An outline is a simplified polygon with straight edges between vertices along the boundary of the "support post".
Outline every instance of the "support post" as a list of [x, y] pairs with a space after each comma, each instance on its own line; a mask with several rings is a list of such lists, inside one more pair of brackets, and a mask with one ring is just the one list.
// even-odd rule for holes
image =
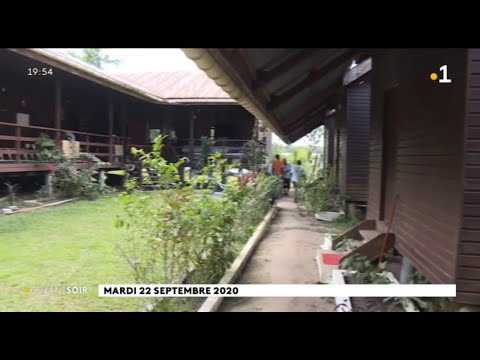
[[128, 130], [127, 109], [127, 104], [123, 102], [121, 106], [121, 121], [122, 127], [121, 125], [122, 133], [121, 132], [122, 139], [123, 153], [122, 162], [125, 162], [127, 154], [128, 149], [127, 144]]
[[16, 155], [15, 159], [17, 163], [20, 163], [21, 141], [20, 142], [21, 134], [21, 127], [17, 126], [15, 129], [15, 133], [16, 139], [15, 143], [16, 151]]
[[60, 145], [61, 136], [60, 135], [61, 124], [62, 100], [62, 82], [60, 77], [57, 74], [55, 78], [54, 89], [54, 126], [56, 130], [55, 133], [55, 142]]
[[47, 172], [45, 175], [45, 187], [46, 193], [48, 197], [52, 197], [53, 195], [53, 188], [52, 184], [53, 182], [52, 180], [53, 176], [51, 172]]
[[103, 168], [99, 173], [99, 186], [100, 190], [103, 190], [105, 187], [106, 178], [105, 174], [105, 170]]
[[189, 113], [189, 158], [191, 166], [192, 166], [194, 159], [194, 120], [196, 116], [193, 109], [191, 109]]
[[114, 106], [112, 97], [111, 94], [108, 98], [108, 126], [109, 146], [108, 148], [109, 150], [108, 160], [111, 164], [113, 161], [113, 135], [114, 115]]
[[405, 257], [403, 257], [400, 278], [400, 283], [403, 284], [407, 284], [409, 281], [412, 274], [413, 274], [414, 268], [410, 261]]

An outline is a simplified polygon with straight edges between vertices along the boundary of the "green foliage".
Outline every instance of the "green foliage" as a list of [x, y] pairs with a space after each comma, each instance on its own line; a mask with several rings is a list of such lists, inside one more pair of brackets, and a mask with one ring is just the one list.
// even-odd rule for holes
[[[100, 189], [98, 182], [94, 177], [96, 173], [96, 168], [102, 161], [90, 153], [78, 153], [75, 160], [87, 161], [93, 163], [89, 168], [78, 170], [73, 160], [66, 159], [60, 147], [48, 135], [41, 133], [35, 144], [29, 147], [36, 151], [39, 162], [55, 162], [53, 182], [53, 190], [61, 197], [82, 197], [90, 199], [94, 199], [104, 191], [108, 191], [108, 188]], [[67, 132], [67, 136], [71, 142], [76, 140], [73, 133]], [[43, 187], [39, 193], [46, 196], [46, 191]]]
[[[445, 298], [421, 298], [408, 297], [406, 298], [392, 298], [391, 301], [392, 303], [389, 310], [394, 311], [400, 306], [411, 303], [419, 310], [425, 312], [431, 312], [452, 311], [449, 308], [450, 302]], [[411, 284], [430, 284], [430, 281], [417, 270], [415, 270], [411, 275], [408, 281]]]
[[179, 169], [187, 159], [183, 158], [176, 163], [170, 163], [165, 159], [161, 155], [165, 140], [167, 136], [166, 135], [157, 137], [154, 142], [150, 153], [146, 153], [141, 149], [132, 148], [132, 155], [140, 158], [142, 163], [145, 168], [149, 169], [157, 175], [157, 178], [154, 184], [152, 177], [148, 176], [143, 178], [143, 185], [153, 185], [158, 189], [173, 189], [181, 186], [181, 182]]
[[414, 308], [421, 310], [425, 310], [429, 309], [429, 303], [419, 298], [411, 297], [390, 297], [383, 300], [385, 302], [390, 303], [388, 310], [392, 312], [402, 311], [409, 308], [413, 305]]
[[323, 136], [324, 132], [324, 126], [320, 126], [306, 135], [306, 137], [311, 146], [318, 146], [321, 144], [321, 140]]
[[201, 169], [199, 173], [190, 180], [190, 185], [197, 189], [204, 189], [212, 191], [216, 191], [219, 187], [221, 188], [226, 176], [227, 166], [227, 160], [221, 157], [223, 155], [217, 152], [213, 155], [209, 156], [206, 161], [206, 165]]
[[245, 164], [246, 168], [252, 171], [257, 171], [264, 165], [264, 161], [263, 146], [254, 140], [250, 140], [243, 145], [243, 163]]
[[49, 194], [46, 186], [44, 184], [36, 193], [37, 197], [40, 198], [48, 198], [49, 196]]
[[29, 149], [35, 150], [39, 162], [50, 162], [61, 161], [65, 159], [63, 152], [53, 139], [51, 139], [46, 133], [41, 133], [34, 144], [28, 144], [25, 146]]
[[282, 145], [277, 143], [273, 143], [272, 146], [272, 159], [269, 160], [273, 160], [274, 156], [278, 154], [278, 155], [283, 156], [284, 153], [291, 153], [292, 151], [291, 146], [287, 145]]
[[328, 210], [336, 210], [339, 205], [336, 193], [336, 185], [334, 177], [331, 175], [325, 178], [320, 173], [315, 176], [310, 176], [298, 183], [297, 197], [302, 209], [309, 213]]
[[[119, 195], [122, 213], [118, 218], [116, 225], [125, 229], [125, 240], [121, 249], [123, 255], [131, 266], [135, 279], [139, 283], [178, 283], [186, 279], [195, 283], [214, 283], [218, 281], [234, 259], [241, 246], [252, 233], [267, 211], [271, 208], [272, 198], [281, 186], [281, 180], [275, 177], [261, 176], [248, 183], [235, 179], [225, 184], [223, 197], [212, 196], [215, 187], [221, 178], [225, 164], [218, 154], [208, 157], [207, 164], [198, 175], [192, 178], [189, 186], [183, 186], [178, 180], [178, 170], [182, 161], [175, 164], [167, 164], [160, 152], [164, 138], [160, 137], [155, 140], [153, 152], [147, 154], [138, 150], [133, 150], [134, 154], [140, 155], [144, 166], [154, 168], [162, 175], [154, 186], [158, 191], [148, 194], [141, 192], [135, 180], [131, 180], [126, 184], [125, 191]], [[154, 307], [154, 311], [174, 311], [184, 306], [182, 299], [166, 299], [157, 299]]]
[[94, 167], [97, 167], [105, 163], [100, 159], [94, 155], [90, 153], [83, 152], [79, 152], [77, 155], [77, 159], [81, 161], [84, 161], [92, 163]]
[[357, 247], [355, 247], [352, 239], [344, 238], [338, 242], [335, 248], [336, 251], [339, 252], [343, 253], [344, 252], [348, 252], [355, 249]]
[[98, 182], [93, 176], [95, 172], [90, 169], [76, 169], [73, 162], [65, 161], [57, 165], [54, 171], [54, 178], [53, 187], [55, 192], [62, 197], [82, 197], [90, 199], [96, 198], [101, 192]]
[[102, 49], [98, 48], [83, 48], [80, 54], [76, 52], [70, 51], [69, 54], [87, 63], [95, 66], [101, 69], [104, 64], [111, 64], [118, 65], [121, 61], [117, 59], [111, 59], [108, 55], [102, 54]]
[[421, 274], [418, 270], [415, 270], [411, 275], [409, 279], [409, 283], [412, 284], [428, 284], [430, 283], [426, 277]]
[[340, 268], [343, 269], [348, 270], [350, 274], [354, 277], [356, 284], [389, 284], [390, 282], [387, 276], [385, 271], [386, 263], [381, 263], [376, 267], [365, 257], [359, 254], [354, 254], [354, 255], [342, 260], [340, 263]]
[[202, 136], [201, 139], [201, 147], [200, 162], [200, 166], [203, 167], [207, 166], [208, 164], [209, 157], [213, 155], [213, 148], [215, 143], [214, 139], [208, 137]]
[[[355, 210], [354, 212], [349, 212], [344, 216], [340, 217], [333, 222], [334, 225], [340, 228], [343, 228], [348, 229], [353, 227], [360, 223], [362, 220], [362, 215], [360, 210], [356, 209]], [[342, 199], [337, 202], [342, 203]]]

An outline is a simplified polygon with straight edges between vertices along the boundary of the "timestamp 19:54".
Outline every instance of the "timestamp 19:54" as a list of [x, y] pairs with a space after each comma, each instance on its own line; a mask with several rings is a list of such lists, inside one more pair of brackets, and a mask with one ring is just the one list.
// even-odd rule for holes
[[42, 76], [53, 75], [53, 69], [51, 68], [28, 68], [27, 71], [27, 75], [30, 76]]

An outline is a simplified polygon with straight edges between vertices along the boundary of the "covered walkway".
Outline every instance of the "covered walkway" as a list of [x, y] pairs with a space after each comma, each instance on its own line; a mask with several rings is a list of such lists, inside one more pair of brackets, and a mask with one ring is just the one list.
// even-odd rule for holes
[[[278, 202], [279, 211], [268, 232], [259, 245], [238, 282], [240, 284], [313, 284], [318, 283], [319, 279], [316, 263], [314, 259], [317, 249], [324, 241], [324, 234], [335, 232], [334, 228], [321, 223], [309, 216], [304, 217], [299, 214], [297, 206], [290, 197], [285, 197]], [[317, 298], [293, 298], [226, 298], [219, 311], [226, 312], [324, 312], [334, 311], [333, 299]]]

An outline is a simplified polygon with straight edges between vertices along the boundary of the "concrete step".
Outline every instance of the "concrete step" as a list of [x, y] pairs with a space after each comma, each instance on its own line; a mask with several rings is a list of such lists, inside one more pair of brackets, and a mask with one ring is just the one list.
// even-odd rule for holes
[[375, 238], [382, 233], [376, 230], [359, 230], [360, 235], [367, 241], [370, 241]]

